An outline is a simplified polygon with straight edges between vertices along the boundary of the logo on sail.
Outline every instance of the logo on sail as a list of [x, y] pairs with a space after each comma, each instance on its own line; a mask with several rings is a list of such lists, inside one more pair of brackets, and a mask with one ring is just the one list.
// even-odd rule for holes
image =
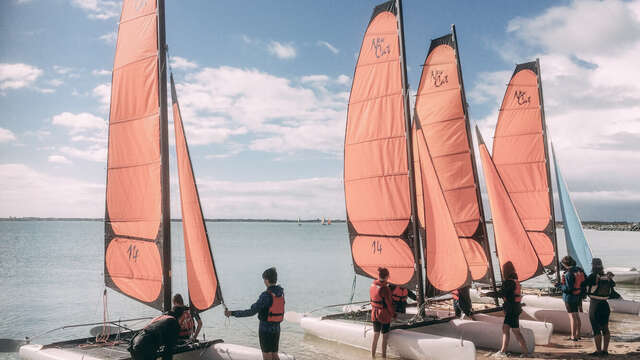
[[390, 53], [390, 45], [384, 43], [385, 38], [376, 38], [372, 40], [372, 48], [374, 48], [376, 58], [379, 58], [386, 55]]
[[448, 83], [448, 75], [444, 74], [443, 70], [439, 70], [435, 69], [436, 70], [431, 70], [431, 77], [433, 84], [435, 87], [439, 87], [443, 85]]
[[525, 91], [517, 90], [516, 90], [514, 95], [517, 101], [518, 105], [521, 105], [530, 104], [531, 100], [531, 96], [527, 96]]

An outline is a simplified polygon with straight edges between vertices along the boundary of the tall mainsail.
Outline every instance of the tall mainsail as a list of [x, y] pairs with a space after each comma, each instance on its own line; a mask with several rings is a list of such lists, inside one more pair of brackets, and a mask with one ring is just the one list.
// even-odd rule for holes
[[344, 175], [345, 197], [348, 225], [353, 262], [357, 274], [376, 278], [378, 266], [386, 266], [390, 271], [390, 281], [396, 284], [415, 284], [417, 275], [414, 266], [416, 262], [410, 238], [411, 220], [411, 205], [408, 172], [406, 130], [404, 118], [404, 100], [397, 13], [395, 0], [376, 6], [366, 30], [354, 74], [348, 109], [344, 154]]
[[[460, 63], [454, 25], [451, 34], [432, 40], [424, 64], [416, 98], [414, 121], [416, 139], [414, 146], [416, 157], [416, 171], [419, 219], [426, 234], [425, 250], [427, 274], [427, 281], [438, 290], [445, 291], [456, 289], [474, 280], [489, 282], [493, 274], [489, 269], [490, 257], [486, 228], [476, 172]], [[429, 225], [425, 216], [437, 216], [438, 222]], [[422, 197], [423, 189], [425, 194], [431, 193], [432, 198]], [[445, 200], [439, 202], [434, 196]]]
[[592, 253], [584, 233], [581, 222], [572, 200], [566, 183], [561, 173], [554, 147], [552, 145], [552, 151], [557, 183], [557, 189], [560, 201], [560, 205], [562, 213], [564, 228], [564, 232], [568, 255], [575, 259], [578, 265], [583, 268], [586, 274], [591, 274], [591, 269]]
[[477, 127], [476, 128], [480, 157], [483, 168], [493, 221], [494, 234], [497, 254], [501, 270], [506, 262], [510, 262], [514, 265], [520, 281], [524, 281], [538, 275], [542, 274], [543, 269], [529, 236], [519, 216], [515, 206], [496, 167]]
[[558, 267], [554, 212], [547, 146], [546, 131], [539, 62], [535, 61], [517, 65], [509, 83], [500, 110], [494, 138], [492, 158], [500, 176], [543, 266], [555, 271]]
[[167, 125], [166, 118], [166, 76], [164, 50], [164, 1], [146, 1], [124, 0], [120, 21], [113, 69], [109, 126], [105, 223], [105, 285], [137, 300], [161, 310], [171, 307], [170, 260], [170, 236]]
[[203, 311], [221, 303], [222, 295], [215, 268], [209, 238], [204, 219], [188, 146], [186, 139], [173, 77], [172, 73], [170, 78], [174, 125], [176, 140], [177, 159], [182, 215], [183, 234], [185, 250], [190, 305], [198, 310]]

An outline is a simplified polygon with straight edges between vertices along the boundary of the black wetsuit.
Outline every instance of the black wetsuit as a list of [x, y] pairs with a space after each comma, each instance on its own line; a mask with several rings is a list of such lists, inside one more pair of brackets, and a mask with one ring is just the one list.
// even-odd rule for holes
[[161, 346], [164, 346], [164, 351], [162, 355], [163, 360], [171, 360], [178, 337], [180, 327], [178, 322], [174, 316], [163, 315], [155, 319], [135, 336], [132, 340], [129, 349], [133, 360], [155, 360], [158, 356], [157, 352]]
[[458, 299], [454, 299], [453, 303], [456, 317], [460, 317], [463, 313], [467, 316], [472, 316], [472, 302], [470, 296], [470, 287], [464, 287], [459, 289], [458, 290]]
[[519, 328], [519, 317], [522, 311], [522, 307], [520, 301], [517, 301], [516, 288], [517, 286], [514, 280], [509, 279], [502, 282], [502, 287], [499, 293], [503, 298], [504, 300], [503, 306], [505, 315], [504, 323], [512, 328], [516, 329]]
[[[615, 286], [615, 282], [611, 279], [603, 280], [607, 276], [591, 273], [584, 282], [584, 286], [587, 288], [587, 293], [590, 299], [589, 317], [594, 335], [605, 335], [609, 334], [608, 326], [610, 315], [610, 307], [607, 300], [611, 295]], [[606, 286], [608, 288], [600, 288]]]

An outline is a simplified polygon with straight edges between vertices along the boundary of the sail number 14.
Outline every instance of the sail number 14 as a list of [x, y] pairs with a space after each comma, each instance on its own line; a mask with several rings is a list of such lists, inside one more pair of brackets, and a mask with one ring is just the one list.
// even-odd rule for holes
[[128, 251], [128, 257], [129, 261], [137, 262], [137, 258], [139, 253], [139, 249], [137, 248], [135, 244], [131, 244], [128, 248], [127, 253]]
[[380, 240], [373, 240], [372, 242], [373, 254], [377, 254], [375, 253], [381, 254], [382, 252], [382, 244]]

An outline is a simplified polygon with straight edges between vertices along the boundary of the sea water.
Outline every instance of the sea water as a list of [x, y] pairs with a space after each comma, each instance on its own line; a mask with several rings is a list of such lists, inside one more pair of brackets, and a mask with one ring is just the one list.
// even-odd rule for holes
[[[35, 336], [65, 325], [103, 321], [103, 289], [104, 224], [99, 221], [0, 221], [0, 338], [18, 339]], [[307, 312], [327, 305], [343, 303], [350, 301], [354, 276], [346, 225], [340, 222], [325, 226], [315, 223], [303, 223], [301, 227], [295, 223], [208, 222], [207, 225], [225, 305], [232, 310], [247, 309], [264, 289], [261, 272], [274, 265], [279, 273], [279, 282], [285, 289], [287, 311]], [[369, 359], [367, 352], [305, 335], [299, 325], [283, 322], [280, 351], [294, 354], [298, 359]], [[640, 233], [585, 230], [594, 254], [603, 258], [605, 266], [640, 266]], [[257, 318], [225, 319], [221, 305], [202, 314], [206, 339], [222, 338], [226, 342], [258, 347]], [[115, 320], [158, 315], [157, 311], [108, 289], [106, 302], [108, 320]], [[174, 292], [186, 293], [187, 282], [181, 222], [172, 222], [172, 260]], [[88, 327], [54, 331], [36, 338], [35, 344], [88, 336]], [[354, 301], [368, 299], [369, 279], [357, 276]], [[626, 297], [640, 300], [640, 288], [619, 286], [618, 291]], [[558, 240], [561, 254], [566, 254], [562, 229], [558, 229]], [[544, 278], [527, 282], [531, 285], [549, 285]], [[17, 359], [17, 354], [0, 354], [0, 358]], [[145, 321], [136, 324], [141, 328]]]

